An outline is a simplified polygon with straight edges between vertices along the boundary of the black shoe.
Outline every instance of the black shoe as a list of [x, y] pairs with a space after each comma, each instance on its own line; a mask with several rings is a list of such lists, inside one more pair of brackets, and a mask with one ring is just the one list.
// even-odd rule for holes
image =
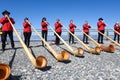
[[86, 44], [89, 44], [87, 41]]
[[102, 41], [101, 44], [104, 44]]
[[6, 49], [2, 49], [2, 52], [6, 51], [4, 50]]

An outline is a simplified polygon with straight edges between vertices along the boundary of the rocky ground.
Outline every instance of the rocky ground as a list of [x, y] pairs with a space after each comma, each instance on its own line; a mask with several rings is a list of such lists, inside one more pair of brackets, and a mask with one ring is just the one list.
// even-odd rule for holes
[[[6, 49], [3, 53], [0, 49], [0, 62], [5, 63], [9, 65], [11, 69], [11, 74], [8, 80], [120, 80], [120, 48], [112, 43], [108, 41], [105, 40], [103, 45], [108, 46], [109, 44], [113, 44], [114, 45], [116, 49], [114, 53], [102, 52], [101, 51], [100, 55], [90, 54], [82, 45], [77, 42], [74, 44], [70, 44], [70, 45], [74, 50], [78, 48], [78, 47], [82, 47], [85, 51], [84, 57], [73, 57], [75, 56], [71, 54], [68, 48], [66, 48], [66, 46], [61, 43], [61, 45], [57, 46], [53, 44], [50, 43], [52, 42], [49, 42], [56, 52], [60, 53], [63, 49], [69, 51], [70, 58], [69, 61], [65, 62], [57, 62], [57, 61], [51, 53], [45, 48], [41, 46], [41, 42], [31, 42], [30, 47], [31, 45], [30, 49], [36, 57], [42, 55], [46, 57], [48, 62], [47, 67], [44, 69], [35, 69], [25, 52], [20, 43], [19, 42], [15, 42], [15, 49], [11, 49], [11, 47], [10, 43], [6, 45]], [[90, 47], [93, 48], [96, 46], [93, 42], [89, 41], [89, 44], [86, 44]], [[0, 48], [1, 50], [1, 45]]]

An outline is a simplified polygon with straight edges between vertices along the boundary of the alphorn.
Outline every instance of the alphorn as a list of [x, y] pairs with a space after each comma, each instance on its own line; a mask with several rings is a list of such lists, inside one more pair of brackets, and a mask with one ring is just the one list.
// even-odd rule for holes
[[100, 54], [100, 52], [101, 52], [99, 47], [95, 47], [95, 49], [93, 49], [89, 47], [80, 40], [76, 35], [72, 33], [64, 26], [64, 27], [75, 39], [87, 49], [90, 53], [95, 54]]
[[78, 27], [78, 29], [84, 34], [93, 42], [104, 51], [107, 52], [114, 52], [115, 50], [114, 46], [112, 45], [108, 45], [110, 46], [106, 47], [100, 44], [96, 41], [89, 35], [87, 34], [82, 30], [81, 31]]
[[11, 72], [11, 70], [9, 66], [9, 65], [1, 63], [0, 64], [0, 80], [4, 80], [8, 79], [9, 76]]
[[106, 35], [102, 33], [96, 29], [95, 28], [96, 31], [108, 39], [112, 42], [116, 44], [116, 45], [120, 47], [120, 44], [115, 41]]
[[22, 45], [22, 46], [24, 49], [27, 55], [31, 61], [35, 68], [45, 68], [47, 65], [47, 59], [43, 56], [39, 56], [35, 59], [30, 51], [27, 47], [24, 42], [20, 36], [12, 23], [9, 18], [10, 17], [7, 17], [11, 25], [12, 25], [13, 29], [17, 36], [19, 40]]
[[107, 26], [115, 32], [120, 35], [120, 33], [114, 29], [112, 28], [108, 25]]
[[[39, 56], [35, 59], [25, 44], [18, 33], [14, 26], [10, 20], [8, 16], [7, 17], [7, 18], [9, 21], [13, 29], [17, 36], [25, 51], [30, 60], [35, 68], [45, 68], [47, 65], [47, 59], [43, 56]], [[0, 79], [3, 80], [4, 80], [10, 76], [10, 71], [11, 73], [10, 67], [4, 64], [0, 64]]]
[[58, 53], [48, 44], [38, 32], [34, 27], [35, 26], [31, 25], [29, 21], [28, 22], [31, 26], [35, 32], [44, 43], [47, 47], [49, 50], [54, 56], [57, 60], [58, 61], [62, 61], [67, 60], [71, 57], [69, 55], [66, 51], [62, 51], [60, 54], [56, 54]]
[[49, 27], [55, 34], [65, 45], [71, 52], [74, 56], [84, 55], [82, 54], [84, 54], [84, 50], [81, 48], [76, 49], [78, 50], [74, 50], [70, 47], [72, 46], [70, 46], [57, 34], [49, 24]]

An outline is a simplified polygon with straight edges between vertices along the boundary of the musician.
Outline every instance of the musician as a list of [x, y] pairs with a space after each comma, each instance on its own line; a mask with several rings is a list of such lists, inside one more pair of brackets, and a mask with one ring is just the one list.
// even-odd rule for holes
[[23, 27], [24, 27], [23, 31], [24, 39], [24, 43], [25, 43], [28, 48], [30, 44], [30, 38], [32, 33], [31, 29], [31, 25], [27, 22], [30, 20], [26, 17], [25, 19], [24, 17]]
[[[47, 40], [48, 30], [47, 26], [48, 28], [49, 23], [47, 22], [45, 17], [43, 17], [42, 20], [41, 24], [42, 28], [42, 36], [45, 40], [46, 42]], [[43, 47], [44, 45], [43, 40], [42, 42]]]
[[[89, 34], [89, 28], [91, 28], [91, 27], [88, 23], [88, 21], [85, 21], [84, 25], [83, 23], [83, 30], [88, 36]], [[87, 44], [88, 44], [88, 38], [84, 33], [83, 35], [83, 42]]]
[[[73, 22], [73, 20], [70, 20], [69, 29], [70, 32], [74, 34], [74, 30], [76, 27], [76, 26]], [[69, 45], [71, 41], [72, 38], [72, 45], [74, 42], [74, 38], [69, 32]]]
[[[62, 30], [63, 25], [60, 23], [60, 19], [57, 19], [54, 25], [55, 26], [55, 30], [58, 35], [61, 36]], [[59, 36], [58, 38], [56, 34], [56, 45], [59, 45], [60, 43], [60, 41]]]
[[7, 18], [7, 16], [11, 19], [9, 20], [13, 23], [11, 24], [15, 24], [15, 22], [13, 18], [9, 17], [10, 14], [10, 12], [9, 12], [6, 10], [2, 12], [3, 17], [1, 19], [0, 17], [0, 22], [2, 25], [2, 51], [6, 50], [5, 49], [6, 43], [5, 45], [6, 41], [6, 38], [8, 34], [11, 42], [11, 47], [14, 48], [14, 44], [13, 35], [13, 30], [12, 26]]
[[[120, 26], [118, 22], [116, 22], [114, 26], [114, 30], [116, 30], [119, 34], [120, 32]], [[117, 36], [117, 41], [119, 44], [119, 37], [120, 35], [118, 34], [114, 31], [114, 39], [115, 41]]]
[[[99, 31], [104, 34], [105, 29], [106, 25], [101, 17], [100, 19], [99, 17], [97, 24], [98, 28], [98, 32]], [[98, 34], [98, 43], [104, 44], [103, 43], [103, 35], [99, 33]]]

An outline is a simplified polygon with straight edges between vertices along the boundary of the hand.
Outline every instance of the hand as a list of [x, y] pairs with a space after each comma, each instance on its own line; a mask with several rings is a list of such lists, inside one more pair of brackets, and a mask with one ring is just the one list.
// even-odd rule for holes
[[4, 15], [6, 19], [8, 16], [7, 14]]

